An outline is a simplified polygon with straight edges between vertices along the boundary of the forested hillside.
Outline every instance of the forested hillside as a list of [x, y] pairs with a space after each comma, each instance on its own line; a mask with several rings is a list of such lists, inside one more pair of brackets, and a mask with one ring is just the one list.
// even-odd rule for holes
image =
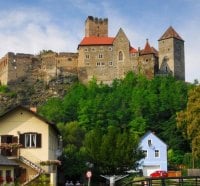
[[[74, 84], [63, 99], [59, 98], [53, 98], [48, 100], [43, 106], [39, 108], [39, 114], [56, 123], [61, 131], [64, 139], [63, 166], [65, 171], [65, 175], [69, 177], [74, 176], [79, 176], [86, 167], [82, 162], [88, 162], [100, 173], [106, 173], [124, 171], [123, 167], [129, 168], [130, 164], [133, 166], [142, 155], [140, 151], [137, 147], [138, 140], [144, 133], [150, 130], [154, 132], [158, 136], [168, 145], [169, 159], [169, 166], [177, 168], [178, 165], [183, 163], [184, 157], [186, 153], [191, 151], [188, 139], [184, 137], [182, 128], [177, 128], [176, 119], [176, 113], [186, 109], [188, 97], [188, 91], [195, 86], [182, 81], [178, 81], [169, 76], [163, 77], [156, 77], [152, 80], [148, 80], [142, 76], [137, 76], [130, 72], [123, 80], [115, 80], [110, 86], [103, 84], [97, 84], [95, 80], [91, 81], [87, 86], [79, 83]], [[128, 157], [121, 158], [125, 153]], [[134, 153], [129, 150], [134, 148]], [[119, 167], [123, 168], [120, 171]], [[128, 148], [121, 148], [126, 146]]]

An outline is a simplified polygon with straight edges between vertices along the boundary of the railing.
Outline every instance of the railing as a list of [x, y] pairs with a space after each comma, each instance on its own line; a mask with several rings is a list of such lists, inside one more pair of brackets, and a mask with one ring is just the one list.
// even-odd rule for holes
[[128, 183], [123, 185], [124, 186], [156, 186], [200, 186], [200, 176], [188, 176], [184, 177], [176, 177], [158, 178], [147, 178], [142, 180], [134, 181]]
[[19, 156], [19, 160], [21, 161], [30, 167], [36, 170], [37, 171], [42, 173], [45, 172], [42, 168], [29, 160], [22, 156]]

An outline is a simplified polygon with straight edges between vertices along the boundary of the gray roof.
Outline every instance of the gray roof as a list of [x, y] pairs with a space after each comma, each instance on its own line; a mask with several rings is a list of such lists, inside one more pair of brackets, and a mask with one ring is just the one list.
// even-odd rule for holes
[[14, 161], [7, 158], [6, 156], [0, 155], [0, 166], [3, 166], [1, 165], [6, 166], [17, 166], [18, 164]]

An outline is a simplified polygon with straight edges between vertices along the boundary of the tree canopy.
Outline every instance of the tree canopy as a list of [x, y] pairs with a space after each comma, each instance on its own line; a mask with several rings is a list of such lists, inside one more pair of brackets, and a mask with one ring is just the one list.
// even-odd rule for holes
[[199, 159], [200, 157], [200, 84], [189, 91], [188, 101], [187, 106], [184, 110], [179, 112], [177, 115], [177, 123], [178, 127], [182, 130], [183, 134], [186, 139], [191, 140], [191, 144], [192, 152], [194, 158]]
[[[189, 151], [187, 140], [183, 140], [181, 129], [177, 128], [176, 121], [176, 113], [184, 109], [187, 105], [188, 91], [191, 86], [182, 81], [179, 81], [170, 76], [162, 77], [158, 76], [150, 80], [142, 76], [138, 76], [132, 73], [128, 73], [124, 79], [120, 80], [114, 80], [111, 85], [97, 84], [94, 78], [87, 86], [80, 83], [74, 84], [63, 99], [59, 98], [54, 98], [50, 100], [39, 109], [40, 114], [57, 123], [62, 123], [62, 126], [59, 126], [62, 132], [74, 130], [70, 123], [74, 121], [79, 128], [84, 131], [84, 136], [81, 140], [81, 145], [75, 141], [68, 145], [72, 137], [78, 134], [72, 132], [70, 139], [68, 132], [62, 134], [68, 138], [65, 148], [66, 157], [70, 157], [73, 153], [81, 156], [80, 159], [85, 161], [92, 162], [99, 172], [105, 173], [121, 171], [134, 166], [141, 154], [137, 146], [138, 140], [143, 134], [149, 130], [154, 131], [158, 137], [167, 143], [168, 147], [171, 151], [170, 155], [171, 161], [180, 162], [184, 153]], [[74, 156], [67, 161], [75, 161]], [[84, 159], [83, 155], [87, 155], [88, 159]], [[174, 152], [179, 153], [174, 158]], [[121, 160], [123, 155], [124, 161]], [[70, 129], [66, 128], [70, 125]]]

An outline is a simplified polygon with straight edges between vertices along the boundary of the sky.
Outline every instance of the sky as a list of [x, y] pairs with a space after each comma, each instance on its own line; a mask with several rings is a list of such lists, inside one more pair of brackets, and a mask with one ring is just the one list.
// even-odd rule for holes
[[8, 52], [37, 54], [42, 50], [52, 50], [56, 52], [77, 52], [77, 47], [84, 36], [85, 32], [85, 20], [90, 16], [101, 18], [108, 18], [109, 32], [109, 37], [115, 37], [120, 28], [122, 28], [130, 41], [131, 45], [136, 49], [139, 47], [143, 48], [148, 37], [150, 45], [158, 49], [158, 40], [170, 25], [173, 27], [185, 41], [185, 65], [186, 81], [192, 82], [196, 79], [200, 80], [200, 56], [197, 56], [200, 52], [200, 0], [113, 0], [5, 0], [0, 0], [0, 57], [2, 57]]

